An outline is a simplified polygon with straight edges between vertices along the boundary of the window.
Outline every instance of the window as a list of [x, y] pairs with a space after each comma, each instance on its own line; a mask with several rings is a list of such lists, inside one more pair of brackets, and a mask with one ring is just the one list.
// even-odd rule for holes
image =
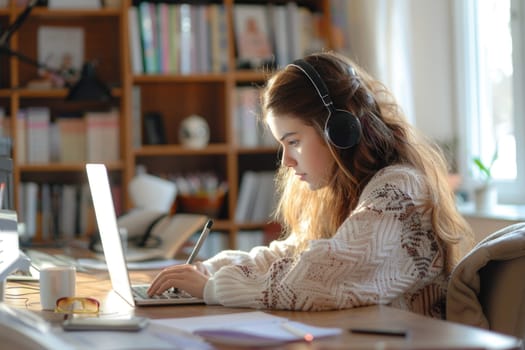
[[458, 91], [458, 107], [460, 150], [459, 160], [461, 173], [468, 183], [475, 184], [477, 176], [473, 158], [478, 156], [486, 164], [490, 164], [497, 149], [497, 157], [491, 169], [492, 174], [498, 188], [499, 203], [525, 204], [525, 129], [524, 100], [525, 71], [522, 66], [525, 43], [525, 2], [518, 0], [464, 0], [454, 2], [456, 18], [456, 52]]

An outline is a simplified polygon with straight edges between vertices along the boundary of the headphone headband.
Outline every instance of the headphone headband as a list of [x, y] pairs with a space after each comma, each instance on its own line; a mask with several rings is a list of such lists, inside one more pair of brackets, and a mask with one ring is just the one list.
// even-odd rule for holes
[[290, 65], [302, 71], [308, 79], [309, 79], [316, 90], [322, 101], [324, 106], [332, 113], [334, 109], [333, 101], [332, 101], [330, 96], [326, 85], [315, 68], [310, 64], [303, 59], [297, 59]]
[[[327, 87], [320, 75], [314, 67], [304, 59], [298, 59], [289, 65], [301, 71], [308, 79], [312, 84], [321, 99], [323, 104], [328, 111], [328, 116], [325, 123], [324, 130], [325, 136], [330, 143], [336, 147], [342, 149], [347, 149], [356, 145], [359, 141], [361, 133], [361, 127], [359, 119], [350, 112], [346, 110], [336, 109], [330, 95]], [[350, 72], [354, 72], [352, 66]]]

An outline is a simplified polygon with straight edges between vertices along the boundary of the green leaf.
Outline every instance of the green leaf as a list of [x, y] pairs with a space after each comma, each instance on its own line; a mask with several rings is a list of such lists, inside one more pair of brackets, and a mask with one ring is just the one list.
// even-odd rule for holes
[[[480, 171], [485, 174], [488, 179], [492, 178], [491, 177], [491, 173], [490, 168], [485, 166], [479, 157], [477, 157], [473, 159], [475, 164], [476, 164]], [[494, 163], [495, 159], [493, 159], [491, 165]]]

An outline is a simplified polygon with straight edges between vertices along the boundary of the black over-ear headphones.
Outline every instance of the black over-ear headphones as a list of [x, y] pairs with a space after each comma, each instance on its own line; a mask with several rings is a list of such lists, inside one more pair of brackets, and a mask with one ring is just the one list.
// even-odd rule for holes
[[329, 113], [325, 123], [324, 130], [325, 136], [332, 145], [340, 149], [347, 149], [353, 147], [358, 143], [361, 136], [361, 125], [359, 120], [354, 114], [347, 110], [336, 109], [331, 99], [326, 85], [319, 74], [312, 65], [302, 59], [297, 59], [290, 65], [302, 71], [311, 82], [321, 99], [323, 104], [327, 109]]

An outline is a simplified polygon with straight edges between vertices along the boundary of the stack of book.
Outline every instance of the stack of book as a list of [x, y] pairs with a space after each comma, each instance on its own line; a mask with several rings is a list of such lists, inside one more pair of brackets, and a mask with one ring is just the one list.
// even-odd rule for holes
[[267, 222], [271, 221], [271, 215], [275, 205], [275, 188], [274, 183], [275, 171], [262, 171], [258, 172], [252, 171], [244, 171], [240, 186], [235, 216], [235, 221], [239, 223], [252, 222]]
[[131, 61], [134, 74], [193, 74], [197, 73], [222, 72], [227, 70], [228, 62], [228, 35], [226, 21], [226, 12], [223, 4], [186, 4], [142, 2], [137, 6], [133, 6], [128, 9]]
[[120, 160], [119, 123], [120, 114], [118, 110], [86, 112], [83, 116], [60, 116], [53, 118], [48, 107], [27, 107], [19, 110], [17, 124], [17, 152], [18, 162], [22, 164], [44, 164], [52, 162], [108, 162]]

